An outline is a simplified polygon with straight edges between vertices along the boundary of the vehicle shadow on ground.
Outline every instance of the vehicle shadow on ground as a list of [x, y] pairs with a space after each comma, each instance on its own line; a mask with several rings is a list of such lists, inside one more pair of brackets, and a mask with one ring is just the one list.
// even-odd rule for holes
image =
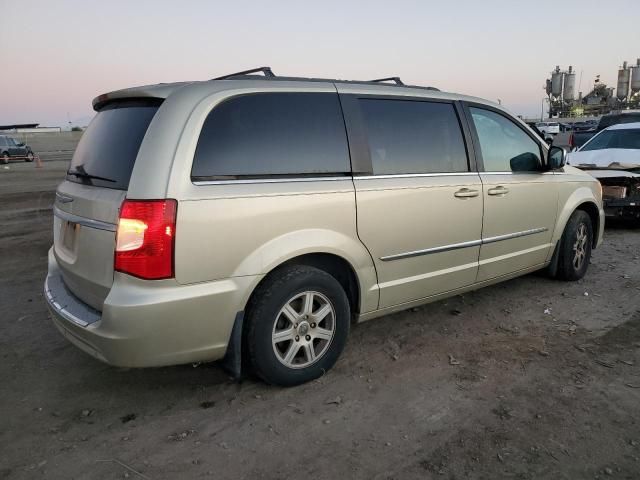
[[[495, 301], [505, 294], [505, 288], [513, 295], [530, 295], [532, 291], [550, 288], [561, 288], [565, 283], [548, 278], [543, 272], [536, 272], [507, 282], [487, 287], [480, 290], [381, 317], [371, 322], [352, 325], [350, 339], [336, 367], [343, 365], [348, 368], [334, 370], [327, 375], [334, 381], [349, 375], [349, 366], [380, 354], [393, 357], [394, 342], [392, 333], [399, 322], [410, 325], [406, 333], [422, 337], [422, 341], [428, 341], [430, 335], [436, 332], [447, 332], [454, 318], [457, 327], [465, 329], [480, 328], [476, 320], [474, 309], [485, 312], [489, 307], [501, 311], [502, 306]], [[247, 364], [243, 363], [243, 376], [234, 380], [224, 367], [222, 361], [190, 365], [138, 369], [134, 368], [119, 368], [106, 365], [68, 344], [63, 347], [65, 354], [71, 356], [64, 361], [65, 366], [82, 370], [82, 386], [88, 392], [108, 392], [110, 396], [121, 394], [128, 399], [133, 392], [161, 391], [166, 393], [218, 388], [223, 386], [239, 392], [246, 390], [277, 389], [264, 383], [251, 373]], [[499, 320], [493, 326], [497, 328]]]

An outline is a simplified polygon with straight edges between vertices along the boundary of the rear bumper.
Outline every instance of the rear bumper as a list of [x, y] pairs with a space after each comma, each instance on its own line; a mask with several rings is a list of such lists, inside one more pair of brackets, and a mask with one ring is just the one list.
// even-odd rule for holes
[[243, 309], [249, 293], [260, 278], [248, 276], [190, 285], [179, 285], [174, 280], [146, 281], [116, 273], [113, 286], [105, 301], [101, 312], [92, 309], [68, 291], [65, 286], [59, 268], [51, 251], [49, 255], [49, 270], [45, 285], [45, 297], [55, 325], [70, 342], [99, 360], [116, 366], [129, 367], [150, 367], [219, 360], [226, 352], [236, 314]]

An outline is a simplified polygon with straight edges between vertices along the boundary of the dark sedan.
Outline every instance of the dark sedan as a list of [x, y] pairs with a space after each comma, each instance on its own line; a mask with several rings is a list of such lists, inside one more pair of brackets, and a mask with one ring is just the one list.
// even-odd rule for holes
[[0, 161], [5, 164], [8, 164], [10, 160], [16, 159], [17, 160], [23, 160], [29, 162], [34, 161], [34, 154], [31, 147], [8, 136], [0, 135]]

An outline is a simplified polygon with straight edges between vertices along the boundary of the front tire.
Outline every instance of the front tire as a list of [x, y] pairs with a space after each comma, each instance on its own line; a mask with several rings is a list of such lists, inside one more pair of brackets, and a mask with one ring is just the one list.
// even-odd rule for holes
[[558, 263], [557, 278], [566, 281], [575, 281], [583, 278], [587, 271], [590, 260], [593, 242], [593, 229], [590, 216], [585, 212], [581, 210], [576, 210], [571, 216], [566, 226], [561, 240]]
[[322, 270], [309, 266], [299, 265], [284, 268], [272, 274], [256, 291], [248, 308], [246, 340], [246, 345], [253, 370], [259, 377], [268, 383], [284, 386], [295, 386], [320, 377], [335, 364], [346, 343], [349, 330], [351, 313], [348, 298], [340, 283], [332, 276]]
[[2, 156], [2, 163], [4, 164], [8, 164], [10, 159], [9, 154], [5, 152]]
[[33, 162], [34, 158], [34, 156], [33, 152], [28, 152], [26, 157], [25, 160], [27, 162]]

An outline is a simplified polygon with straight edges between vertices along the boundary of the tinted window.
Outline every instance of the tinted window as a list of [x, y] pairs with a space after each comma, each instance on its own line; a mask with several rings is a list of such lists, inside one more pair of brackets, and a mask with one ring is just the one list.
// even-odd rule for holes
[[640, 129], [626, 129], [622, 130], [607, 130], [600, 133], [582, 147], [579, 151], [587, 151], [614, 148], [619, 149], [640, 149]]
[[462, 172], [468, 171], [468, 167], [465, 147], [458, 119], [452, 104], [421, 101], [372, 99], [359, 99], [367, 131], [374, 174], [408, 174]]
[[191, 176], [197, 179], [234, 178], [240, 176], [284, 175], [313, 175], [350, 172], [350, 164], [344, 123], [337, 93], [266, 93], [241, 96], [228, 100], [213, 109], [205, 121], [197, 146]]
[[525, 171], [533, 171], [538, 169], [540, 164], [540, 146], [512, 121], [501, 115], [492, 111], [471, 107], [470, 109], [479, 140], [482, 158], [485, 171], [494, 172]]
[[[87, 175], [83, 177], [67, 174], [67, 180], [79, 183], [124, 190], [128, 188], [130, 178], [140, 146], [149, 125], [158, 108], [158, 103], [128, 101], [110, 105], [104, 108], [97, 114], [83, 134], [74, 153], [69, 170]], [[87, 178], [88, 175], [102, 178]]]
[[1, 136], [0, 137], [0, 146], [4, 146], [8, 145], [6, 143], [6, 138]]

